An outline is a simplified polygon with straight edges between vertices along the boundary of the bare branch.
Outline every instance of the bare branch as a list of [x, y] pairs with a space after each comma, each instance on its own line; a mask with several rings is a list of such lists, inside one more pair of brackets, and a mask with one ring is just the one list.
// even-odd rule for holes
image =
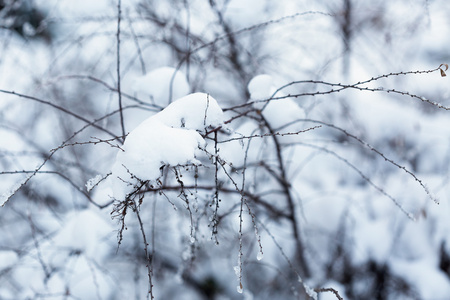
[[[121, 81], [120, 68], [120, 34], [121, 12], [121, 0], [118, 0], [117, 9], [118, 9], [117, 24], [117, 77], [117, 87], [119, 106], [120, 118], [120, 122], [122, 130], [122, 136], [126, 135], [122, 105]], [[124, 139], [122, 139], [122, 142], [124, 142]]]
[[109, 134], [111, 136], [115, 137], [116, 135], [108, 130], [94, 123], [75, 113], [74, 112], [48, 101], [40, 99], [36, 97], [30, 96], [23, 94], [17, 93], [13, 91], [9, 91], [0, 89], [0, 93], [9, 94], [17, 96], [21, 98], [22, 98], [35, 101], [43, 104], [48, 105], [56, 109], [74, 117], [104, 132]]

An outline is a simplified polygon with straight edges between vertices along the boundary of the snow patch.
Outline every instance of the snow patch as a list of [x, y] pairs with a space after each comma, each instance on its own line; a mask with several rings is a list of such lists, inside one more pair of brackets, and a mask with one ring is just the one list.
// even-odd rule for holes
[[98, 185], [98, 184], [103, 178], [103, 176], [101, 175], [96, 175], [95, 177], [88, 180], [85, 186], [86, 186], [87, 192], [90, 192], [94, 187]]
[[[287, 96], [282, 93], [277, 91], [274, 81], [270, 75], [264, 74], [263, 75], [259, 75], [253, 78], [247, 86], [251, 96], [250, 100], [255, 108], [262, 110], [262, 115], [272, 127], [272, 129], [278, 129], [289, 125], [289, 124], [305, 118], [305, 111], [291, 98], [274, 99], [267, 102], [262, 100]], [[288, 127], [292, 129], [296, 128]]]
[[137, 78], [133, 86], [133, 90], [138, 98], [145, 101], [150, 99], [159, 104], [165, 104], [182, 97], [188, 94], [190, 90], [190, 87], [184, 74], [180, 71], [174, 68], [168, 67], [163, 67], [154, 70], [144, 76]]
[[258, 261], [263, 259], [263, 252], [261, 251], [259, 251], [257, 255], [257, 259]]
[[206, 134], [208, 129], [216, 128], [223, 125], [223, 113], [215, 99], [204, 93], [194, 93], [179, 99], [169, 105], [162, 111], [144, 121], [128, 135], [123, 146], [123, 151], [118, 152], [115, 163], [112, 168], [112, 182], [113, 194], [116, 199], [123, 199], [134, 190], [137, 184], [144, 181], [156, 181], [161, 175], [162, 167], [169, 165], [173, 166], [191, 164], [199, 165], [201, 163], [196, 158], [199, 153], [199, 147], [203, 147], [207, 144], [200, 134]]

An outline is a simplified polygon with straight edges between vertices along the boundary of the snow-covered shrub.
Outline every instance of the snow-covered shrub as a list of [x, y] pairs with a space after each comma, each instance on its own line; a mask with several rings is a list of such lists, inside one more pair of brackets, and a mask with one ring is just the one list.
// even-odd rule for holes
[[[59, 1], [0, 1], [1, 32], [0, 91], [0, 299], [446, 299], [450, 293], [449, 185], [448, 89], [444, 60], [449, 35], [445, 31], [447, 8], [444, 1], [343, 1], [339, 2], [277, 1]], [[22, 38], [9, 29], [12, 21], [1, 7], [17, 11], [31, 3], [46, 14], [38, 30], [52, 29], [52, 44]]]

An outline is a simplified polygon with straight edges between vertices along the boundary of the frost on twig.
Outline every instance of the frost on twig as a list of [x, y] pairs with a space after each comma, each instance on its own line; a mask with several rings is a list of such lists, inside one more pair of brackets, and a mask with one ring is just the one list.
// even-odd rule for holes
[[0, 195], [0, 205], [1, 207], [5, 206], [10, 199], [14, 196], [17, 191], [21, 189], [24, 184], [28, 181], [28, 177], [23, 180], [18, 182], [7, 191]]
[[89, 192], [101, 182], [107, 178], [112, 173], [109, 173], [105, 176], [103, 176], [99, 174], [92, 178], [87, 181], [85, 185], [87, 190], [87, 192]]

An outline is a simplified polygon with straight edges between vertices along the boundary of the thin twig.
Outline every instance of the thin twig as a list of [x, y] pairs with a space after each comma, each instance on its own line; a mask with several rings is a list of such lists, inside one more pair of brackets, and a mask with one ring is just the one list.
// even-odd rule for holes
[[26, 99], [35, 101], [42, 104], [48, 105], [54, 108], [74, 117], [86, 123], [91, 125], [96, 128], [114, 137], [117, 135], [108, 130], [98, 125], [75, 113], [65, 108], [55, 104], [49, 101], [41, 99], [36, 97], [30, 96], [13, 91], [9, 91], [0, 89], [0, 93], [8, 94], [18, 96], [18, 97]]
[[383, 189], [377, 185], [366, 175], [362, 171], [349, 161], [345, 158], [337, 154], [337, 153], [326, 148], [306, 143], [298, 142], [297, 145], [301, 145], [322, 151], [323, 152], [331, 155], [335, 157], [344, 163], [356, 172], [357, 172], [359, 176], [374, 188], [393, 202], [407, 217], [413, 221], [417, 220], [416, 219], [413, 214], [405, 210], [398, 200], [389, 194]]
[[337, 298], [337, 299], [342, 300], [344, 300], [345, 299], [341, 297], [343, 296], [340, 296], [339, 292], [336, 290], [332, 288], [317, 288], [313, 290], [318, 293], [329, 292], [333, 293]]
[[334, 16], [331, 14], [318, 11], [308, 11], [306, 12], [302, 12], [296, 13], [292, 15], [281, 17], [281, 18], [257, 24], [234, 31], [230, 31], [222, 35], [217, 37], [212, 41], [204, 44], [193, 49], [187, 53], [183, 59], [181, 59], [177, 67], [178, 70], [188, 59], [191, 55], [205, 48], [214, 47], [219, 41], [228, 39], [232, 36], [235, 37], [241, 34], [269, 26], [270, 25], [279, 23], [283, 22], [287, 20], [294, 19], [303, 16], [309, 15], [313, 15]]
[[50, 150], [50, 152], [53, 152], [58, 150], [69, 146], [86, 145], [90, 144], [95, 145], [102, 143], [105, 143], [114, 148], [118, 148], [119, 150], [124, 151], [119, 145], [110, 143], [113, 141], [123, 139], [127, 136], [120, 136], [109, 139], [101, 139], [96, 137], [92, 137], [90, 138], [95, 139], [94, 141], [78, 142], [64, 144]]
[[142, 235], [144, 244], [144, 248], [145, 256], [147, 261], [147, 265], [146, 265], [148, 272], [149, 284], [149, 288], [148, 295], [150, 295], [151, 299], [154, 299], [153, 291], [152, 274], [152, 265], [153, 257], [149, 255], [148, 244], [145, 232], [143, 223], [141, 217], [140, 218], [139, 208], [136, 203], [135, 200], [131, 200], [133, 201], [133, 207], [135, 212], [138, 219], [139, 225]]
[[381, 151], [375, 148], [365, 141], [358, 137], [339, 127], [335, 125], [316, 120], [306, 119], [302, 121], [317, 123], [337, 130], [342, 132], [347, 136], [355, 140], [365, 147], [372, 151], [381, 157], [387, 162], [393, 165], [402, 170], [412, 177], [423, 189], [429, 198], [437, 204], [439, 204], [439, 200], [433, 195], [426, 184], [420, 179], [410, 170], [384, 155]]
[[144, 76], [146, 73], [146, 68], [142, 53], [141, 46], [140, 48], [139, 40], [137, 37], [135, 32], [133, 26], [132, 18], [127, 14], [127, 18], [129, 25], [130, 31], [132, 35], [137, 51], [141, 67], [142, 73]]
[[303, 274], [306, 278], [310, 276], [310, 272], [308, 264], [305, 258], [305, 251], [303, 243], [301, 239], [300, 232], [298, 227], [298, 223], [296, 215], [296, 210], [293, 197], [292, 197], [290, 189], [290, 185], [288, 181], [286, 172], [285, 168], [285, 164], [282, 155], [282, 151], [281, 146], [275, 133], [271, 127], [268, 121], [262, 116], [261, 117], [265, 126], [269, 131], [274, 142], [280, 176], [280, 183], [284, 193], [286, 197], [287, 203], [290, 211], [289, 212], [292, 223], [292, 228], [294, 237], [297, 244], [297, 249], [299, 262], [302, 268]]
[[[117, 88], [119, 104], [120, 116], [120, 120], [122, 132], [122, 136], [126, 135], [125, 129], [123, 112], [122, 105], [121, 81], [120, 70], [120, 34], [121, 12], [121, 0], [118, 0], [117, 9], [118, 9], [117, 26]], [[124, 139], [122, 139], [122, 142], [124, 142]]]
[[220, 141], [217, 143], [224, 143], [236, 140], [250, 139], [259, 137], [260, 138], [272, 136], [283, 136], [296, 135], [320, 128], [323, 126], [318, 125], [320, 126], [316, 126], [302, 130], [301, 130], [294, 132], [287, 132], [283, 133], [277, 132], [271, 133], [271, 132], [263, 134], [258, 134], [247, 136], [243, 136]]
[[[294, 81], [280, 87], [273, 93], [271, 97], [264, 99], [255, 100], [223, 109], [223, 111], [235, 110], [239, 108], [248, 107], [257, 103], [267, 103], [271, 101], [276, 101], [289, 98], [297, 98], [311, 96], [327, 95], [340, 92], [349, 89], [355, 89], [360, 91], [381, 92], [398, 94], [403, 96], [407, 96], [411, 98], [416, 99], [434, 106], [440, 109], [450, 110], [450, 107], [441, 104], [418, 95], [405, 91], [401, 91], [394, 89], [387, 89], [382, 87], [372, 88], [365, 86], [360, 86], [383, 78], [387, 78], [393, 76], [416, 74], [423, 74], [432, 73], [442, 69], [440, 65], [438, 68], [427, 70], [411, 71], [405, 72], [391, 73], [370, 78], [370, 79], [352, 84], [333, 83], [319, 80], [304, 80]], [[296, 94], [290, 94], [279, 96], [275, 96], [278, 92], [286, 88], [296, 84], [314, 84], [332, 87], [331, 89], [323, 91], [304, 92]]]
[[[99, 84], [103, 86], [109, 90], [116, 93], [119, 92], [117, 88], [110, 85], [106, 82], [102, 80], [91, 75], [71, 74], [72, 75], [67, 75], [59, 76], [56, 78], [57, 80], [62, 79], [78, 79], [89, 80]], [[126, 98], [135, 102], [141, 105], [152, 108], [155, 112], [161, 111], [164, 107], [157, 105], [153, 103], [149, 103], [141, 100], [131, 95], [126, 93], [122, 90], [121, 89], [121, 94], [123, 98]]]

